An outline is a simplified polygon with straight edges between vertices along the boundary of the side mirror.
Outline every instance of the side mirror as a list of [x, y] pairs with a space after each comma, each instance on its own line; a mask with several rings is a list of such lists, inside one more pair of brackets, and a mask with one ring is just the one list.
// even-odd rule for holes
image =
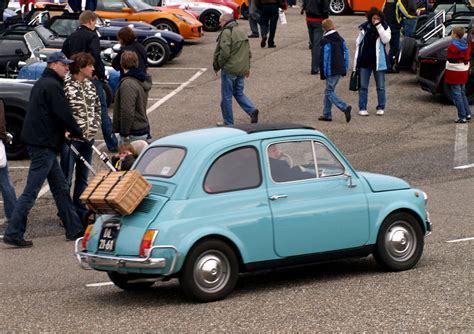
[[25, 54], [22, 49], [19, 48], [15, 50], [15, 54], [19, 56], [21, 56], [25, 55]]
[[121, 11], [125, 13], [131, 13], [132, 12], [131, 8], [125, 7], [123, 7]]
[[352, 175], [346, 170], [344, 173], [344, 175], [347, 179], [347, 184], [348, 188], [352, 188], [357, 187], [355, 186], [357, 185], [353, 184]]

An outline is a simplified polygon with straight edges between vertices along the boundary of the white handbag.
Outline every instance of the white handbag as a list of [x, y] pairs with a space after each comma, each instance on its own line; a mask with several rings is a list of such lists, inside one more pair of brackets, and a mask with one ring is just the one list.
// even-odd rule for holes
[[6, 167], [7, 163], [7, 160], [5, 146], [2, 140], [0, 140], [0, 168], [2, 168]]
[[280, 8], [279, 11], [279, 20], [281, 25], [283, 25], [287, 24], [287, 21], [285, 12]]

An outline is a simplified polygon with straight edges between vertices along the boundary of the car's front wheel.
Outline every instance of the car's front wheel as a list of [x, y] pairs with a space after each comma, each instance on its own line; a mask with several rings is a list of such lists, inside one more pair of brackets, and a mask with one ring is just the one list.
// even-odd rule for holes
[[144, 42], [144, 47], [146, 51], [147, 57], [147, 61], [149, 66], [154, 66], [158, 67], [163, 65], [169, 60], [170, 52], [169, 47], [167, 43], [157, 39], [156, 40], [152, 40]]
[[139, 275], [131, 274], [124, 274], [116, 272], [108, 272], [107, 274], [112, 282], [118, 287], [124, 290], [128, 290], [132, 291], [139, 290], [144, 290], [150, 288], [155, 282], [155, 280], [145, 281], [143, 280], [147, 279]]
[[216, 10], [210, 9], [201, 14], [199, 18], [203, 25], [203, 29], [206, 31], [214, 32], [220, 29], [219, 19], [220, 19], [221, 14], [220, 12]]
[[419, 223], [411, 214], [400, 212], [391, 215], [387, 217], [380, 228], [375, 251], [373, 255], [378, 264], [387, 270], [396, 271], [408, 270], [415, 266], [422, 254], [424, 245], [424, 237], [422, 229]]
[[208, 302], [220, 300], [226, 297], [234, 288], [237, 282], [238, 276], [238, 261], [235, 253], [231, 247], [222, 241], [214, 239], [210, 239], [202, 242], [193, 247], [187, 256], [179, 277], [180, 284], [185, 294], [189, 297], [202, 302]]

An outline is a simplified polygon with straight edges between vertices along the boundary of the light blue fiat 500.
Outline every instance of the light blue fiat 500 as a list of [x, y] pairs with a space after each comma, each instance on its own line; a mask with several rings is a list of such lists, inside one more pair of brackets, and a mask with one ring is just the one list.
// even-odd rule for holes
[[82, 267], [107, 272], [112, 282], [118, 287], [128, 290], [149, 288], [157, 280], [177, 277], [185, 294], [196, 300], [207, 302], [225, 298], [235, 287], [239, 273], [271, 268], [304, 264], [356, 256], [363, 257], [370, 255], [385, 269], [393, 271], [407, 270], [416, 265], [422, 254], [425, 238], [432, 229], [426, 209], [427, 196], [423, 191], [411, 188], [407, 182], [394, 177], [356, 171], [328, 138], [312, 128], [294, 125], [244, 125], [197, 130], [172, 135], [156, 141], [143, 152], [133, 167], [142, 173], [152, 186], [151, 192], [130, 216], [101, 215], [81, 239], [76, 240], [76, 254]]

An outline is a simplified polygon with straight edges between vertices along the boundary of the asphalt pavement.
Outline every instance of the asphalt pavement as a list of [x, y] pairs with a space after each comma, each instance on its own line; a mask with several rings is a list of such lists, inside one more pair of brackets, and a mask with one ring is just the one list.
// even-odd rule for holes
[[[371, 257], [242, 275], [234, 292], [224, 301], [198, 305], [185, 298], [175, 280], [160, 282], [147, 292], [125, 292], [111, 285], [104, 273], [80, 270], [73, 255], [73, 243], [66, 242], [51, 195], [46, 189], [30, 214], [26, 235], [36, 243], [32, 249], [13, 249], [0, 244], [0, 332], [210, 332], [437, 332], [472, 333], [474, 326], [473, 298], [474, 238], [473, 217], [474, 175], [473, 135], [468, 125], [455, 125], [456, 109], [441, 97], [433, 96], [419, 89], [414, 74], [406, 72], [386, 76], [387, 108], [384, 116], [375, 116], [375, 82], [370, 83], [369, 117], [356, 116], [358, 95], [348, 90], [348, 76], [341, 81], [338, 88], [339, 95], [354, 107], [353, 120], [347, 125], [343, 113], [333, 109], [333, 122], [318, 122], [317, 117], [321, 114], [324, 85], [318, 76], [310, 75], [310, 54], [305, 23], [298, 9], [290, 8], [287, 13], [288, 25], [278, 26], [275, 49], [261, 48], [259, 39], [251, 39], [253, 57], [251, 75], [246, 81], [246, 92], [259, 108], [261, 122], [293, 122], [313, 126], [328, 135], [356, 169], [401, 177], [428, 193], [428, 207], [435, 231], [426, 239], [424, 254], [415, 269], [397, 273], [387, 273], [380, 269]], [[154, 84], [149, 103], [149, 116], [155, 138], [186, 130], [213, 126], [221, 120], [219, 104], [220, 80], [212, 70], [212, 59], [217, 33], [206, 33], [201, 41], [187, 44], [181, 56], [162, 68], [151, 69]], [[333, 18], [353, 55], [358, 25], [365, 20], [362, 15]], [[10, 162], [10, 172], [19, 195], [22, 191], [28, 170], [28, 160]], [[235, 122], [250, 122], [245, 113], [235, 104]], [[243, 28], [249, 31], [248, 21], [240, 21]], [[104, 167], [96, 160], [94, 165], [99, 169]], [[0, 225], [1, 236], [6, 225]]]

